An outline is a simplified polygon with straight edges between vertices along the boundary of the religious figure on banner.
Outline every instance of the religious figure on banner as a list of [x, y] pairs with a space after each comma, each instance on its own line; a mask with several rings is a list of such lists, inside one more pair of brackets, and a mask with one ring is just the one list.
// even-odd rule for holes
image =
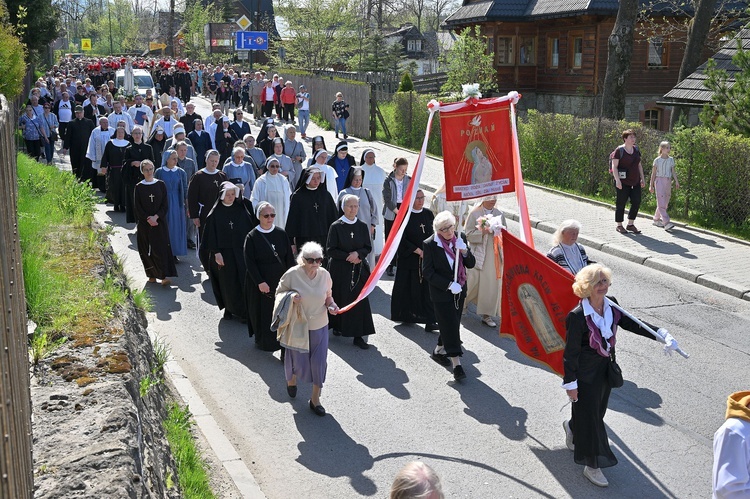
[[511, 123], [509, 101], [500, 102], [493, 99], [485, 99], [465, 103], [463, 108], [448, 110], [441, 109], [440, 119], [443, 130], [443, 149], [446, 174], [446, 197], [448, 201], [460, 201], [502, 193], [513, 192], [515, 185]]
[[533, 284], [526, 283], [519, 285], [517, 293], [527, 318], [532, 326], [546, 353], [550, 354], [564, 349], [565, 343], [557, 331], [543, 301], [540, 294]]

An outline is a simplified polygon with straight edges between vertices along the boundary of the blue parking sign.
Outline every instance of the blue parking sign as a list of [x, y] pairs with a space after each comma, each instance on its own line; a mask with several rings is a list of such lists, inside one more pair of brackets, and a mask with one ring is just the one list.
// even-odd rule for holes
[[268, 50], [268, 32], [258, 31], [237, 31], [235, 34], [236, 37], [235, 42], [235, 50]]

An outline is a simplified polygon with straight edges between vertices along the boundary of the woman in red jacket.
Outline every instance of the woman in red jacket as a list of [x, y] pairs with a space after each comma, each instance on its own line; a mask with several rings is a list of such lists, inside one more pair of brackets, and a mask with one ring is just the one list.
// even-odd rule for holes
[[286, 124], [294, 124], [294, 118], [295, 120], [294, 112], [296, 101], [296, 91], [293, 87], [291, 81], [286, 81], [285, 87], [281, 91], [280, 96], [283, 107], [283, 119]]

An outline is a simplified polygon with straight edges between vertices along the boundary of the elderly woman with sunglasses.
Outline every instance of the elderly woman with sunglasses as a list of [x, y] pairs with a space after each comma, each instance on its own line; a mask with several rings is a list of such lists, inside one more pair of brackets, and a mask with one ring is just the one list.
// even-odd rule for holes
[[[452, 366], [453, 374], [456, 381], [464, 379], [466, 375], [460, 363], [462, 352], [460, 334], [460, 320], [466, 295], [466, 270], [475, 267], [475, 258], [468, 248], [464, 233], [460, 238], [456, 236], [456, 219], [450, 212], [444, 211], [437, 214], [433, 222], [434, 235], [424, 240], [422, 260], [423, 277], [429, 284], [430, 297], [434, 307], [436, 321], [440, 332], [438, 343], [431, 356], [433, 360], [446, 367]], [[458, 269], [456, 274], [456, 264]]]
[[309, 406], [317, 416], [325, 416], [326, 412], [320, 401], [320, 393], [326, 377], [328, 345], [328, 314], [336, 315], [339, 309], [332, 297], [332, 280], [328, 271], [322, 268], [323, 258], [323, 249], [317, 242], [307, 242], [301, 248], [297, 260], [298, 264], [284, 273], [276, 290], [277, 295], [293, 292], [294, 296], [293, 301], [300, 307], [307, 321], [308, 339], [309, 345], [307, 349], [289, 349], [285, 357], [285, 373], [288, 393], [291, 398], [296, 397], [298, 381], [312, 382], [313, 386]]
[[[265, 351], [275, 351], [281, 348], [277, 340], [276, 333], [270, 329], [274, 305], [274, 293], [283, 274], [295, 264], [290, 243], [285, 231], [274, 223], [278, 216], [274, 205], [264, 200], [255, 205], [259, 225], [249, 232], [244, 241], [244, 257], [246, 268], [246, 281], [245, 285], [248, 314], [248, 335], [255, 338], [256, 347]], [[282, 349], [282, 361], [285, 353]]]

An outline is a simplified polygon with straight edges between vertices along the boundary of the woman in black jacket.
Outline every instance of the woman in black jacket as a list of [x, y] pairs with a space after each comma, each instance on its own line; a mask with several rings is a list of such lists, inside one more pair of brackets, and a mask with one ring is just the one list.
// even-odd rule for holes
[[215, 138], [215, 145], [220, 154], [220, 165], [223, 165], [227, 159], [231, 156], [234, 145], [236, 141], [240, 140], [230, 125], [230, 123], [226, 118], [216, 127]]
[[[584, 465], [584, 476], [595, 485], [605, 487], [609, 484], [600, 469], [617, 465], [617, 460], [610, 448], [606, 429], [603, 419], [606, 412], [611, 389], [608, 377], [610, 359], [615, 353], [617, 326], [644, 337], [655, 339], [648, 331], [612, 305], [617, 303], [616, 299], [606, 296], [611, 282], [611, 270], [599, 264], [593, 264], [585, 267], [576, 274], [573, 291], [581, 300], [580, 304], [569, 313], [566, 320], [566, 343], [563, 357], [564, 373], [563, 387], [573, 403], [571, 420], [563, 422], [568, 448], [574, 451], [575, 463]], [[677, 349], [677, 343], [666, 331], [662, 330], [669, 349]]]
[[[434, 307], [436, 321], [440, 332], [438, 343], [431, 356], [433, 360], [447, 367], [452, 366], [454, 378], [457, 382], [467, 376], [460, 363], [462, 353], [460, 334], [460, 320], [466, 295], [466, 270], [475, 266], [475, 258], [468, 248], [463, 233], [460, 238], [456, 236], [456, 219], [450, 212], [445, 211], [437, 214], [433, 222], [434, 234], [423, 242], [423, 277], [429, 284], [430, 297]], [[458, 266], [457, 276], [454, 280], [456, 262]]]

